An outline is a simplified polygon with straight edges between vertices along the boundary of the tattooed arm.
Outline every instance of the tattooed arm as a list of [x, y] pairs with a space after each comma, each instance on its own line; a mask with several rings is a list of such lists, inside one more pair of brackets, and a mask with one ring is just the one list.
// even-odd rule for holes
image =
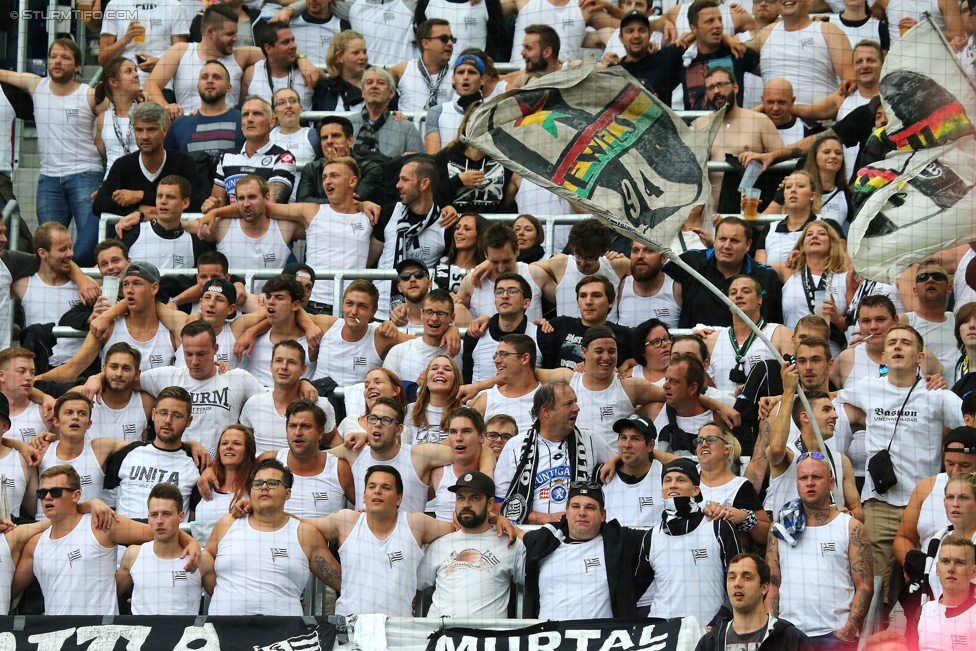
[[871, 546], [865, 526], [853, 518], [850, 522], [850, 539], [848, 552], [850, 564], [850, 569], [855, 589], [855, 593], [851, 606], [849, 617], [843, 628], [834, 633], [840, 638], [849, 641], [856, 640], [863, 622], [868, 612], [874, 593], [874, 582], [873, 559]]
[[335, 558], [329, 550], [326, 542], [319, 530], [313, 525], [304, 522], [299, 525], [299, 536], [304, 550], [309, 560], [309, 568], [314, 575], [325, 584], [338, 591], [341, 589], [341, 568]]
[[769, 465], [766, 451], [769, 445], [771, 434], [771, 425], [768, 418], [760, 421], [758, 435], [755, 445], [753, 454], [745, 472], [745, 478], [751, 482], [758, 494], [761, 490], [764, 479], [769, 470]]
[[779, 539], [775, 537], [772, 529], [770, 529], [767, 545], [766, 559], [770, 569], [770, 584], [769, 591], [766, 596], [765, 605], [767, 612], [774, 616], [778, 617], [779, 613], [780, 595], [780, 589], [782, 576], [778, 546]]

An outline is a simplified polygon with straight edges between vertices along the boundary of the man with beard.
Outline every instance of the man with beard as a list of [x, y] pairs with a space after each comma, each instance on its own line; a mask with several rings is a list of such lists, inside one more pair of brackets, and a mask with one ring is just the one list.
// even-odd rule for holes
[[424, 300], [429, 292], [432, 284], [427, 266], [420, 260], [409, 258], [400, 262], [395, 268], [398, 274], [398, 281], [397, 288], [406, 301], [391, 312], [391, 320], [407, 334], [414, 335], [423, 334], [423, 320], [422, 313]]
[[378, 163], [353, 151], [354, 139], [354, 128], [349, 119], [340, 115], [332, 115], [321, 119], [316, 125], [322, 157], [305, 165], [302, 169], [296, 197], [296, 202], [309, 202], [328, 205], [332, 200], [323, 183], [325, 162], [344, 157], [352, 157], [359, 168], [358, 182], [355, 188], [356, 195], [360, 201], [380, 202], [384, 194], [383, 170]]
[[481, 89], [486, 81], [486, 67], [481, 58], [473, 54], [463, 54], [455, 61], [452, 82], [455, 93], [453, 99], [433, 106], [428, 110], [424, 126], [424, 140], [427, 153], [433, 155], [455, 140], [466, 111], [471, 104], [482, 99]]
[[469, 471], [459, 476], [454, 484], [446, 489], [455, 495], [454, 514], [461, 529], [436, 540], [427, 547], [418, 571], [418, 589], [423, 590], [432, 586], [435, 590], [427, 617], [456, 617], [486, 619], [507, 619], [511, 583], [523, 584], [525, 548], [520, 539], [510, 546], [507, 540], [499, 538], [487, 520], [494, 502], [495, 486], [489, 475], [476, 471]]
[[272, 97], [276, 91], [286, 88], [292, 89], [297, 93], [302, 106], [312, 107], [313, 88], [305, 85], [304, 81], [297, 68], [298, 54], [298, 45], [290, 27], [287, 23], [272, 21], [264, 24], [256, 33], [256, 45], [261, 48], [265, 57], [246, 70], [242, 77], [242, 85], [247, 94], [253, 94], [263, 97]]
[[509, 89], [523, 87], [532, 80], [563, 68], [563, 62], [559, 59], [560, 45], [560, 38], [557, 32], [548, 25], [529, 25], [525, 30], [525, 35], [522, 42], [521, 55], [525, 63], [525, 72], [519, 75], [508, 85]]
[[[737, 156], [744, 151], [755, 152], [768, 152], [783, 148], [783, 142], [774, 123], [766, 115], [737, 106], [738, 83], [732, 70], [724, 66], [717, 66], [710, 69], [706, 77], [705, 94], [708, 107], [715, 112], [725, 108], [723, 120], [711, 148], [710, 161], [725, 162], [727, 155]], [[733, 184], [723, 195], [724, 173], [709, 173], [712, 189], [712, 201], [718, 212], [740, 212], [741, 199]], [[705, 116], [695, 121], [692, 126], [696, 129], [706, 129], [712, 116]], [[725, 202], [720, 204], [720, 196]]]
[[200, 100], [200, 107], [196, 113], [179, 117], [173, 121], [167, 134], [165, 144], [166, 149], [189, 154], [202, 151], [215, 160], [226, 149], [240, 149], [244, 144], [240, 111], [235, 108], [229, 108], [225, 101], [228, 93], [235, 89], [231, 87], [230, 74], [224, 64], [217, 60], [210, 60], [200, 70], [197, 88]]
[[678, 48], [667, 48], [652, 55], [649, 49], [651, 31], [649, 17], [641, 11], [633, 10], [622, 16], [620, 23], [620, 37], [626, 52], [625, 57], [618, 64], [641, 82], [647, 90], [659, 98], [666, 105], [670, 106], [673, 91], [680, 83], [680, 77], [677, 71], [680, 64], [683, 51]]
[[632, 245], [630, 260], [630, 274], [621, 280], [617, 297], [616, 308], [611, 319], [619, 325], [633, 328], [652, 318], [659, 319], [669, 328], [677, 327], [681, 311], [682, 298], [681, 284], [662, 272], [663, 263], [662, 256], [656, 251], [635, 240]]

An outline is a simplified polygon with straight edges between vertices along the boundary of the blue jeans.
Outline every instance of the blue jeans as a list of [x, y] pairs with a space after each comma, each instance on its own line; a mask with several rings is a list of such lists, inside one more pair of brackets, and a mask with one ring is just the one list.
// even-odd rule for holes
[[73, 246], [75, 262], [82, 267], [95, 266], [94, 248], [97, 243], [99, 219], [92, 214], [92, 194], [98, 190], [102, 181], [102, 173], [98, 171], [91, 171], [60, 177], [52, 177], [40, 175], [37, 188], [36, 201], [36, 211], [39, 224], [54, 221], [68, 227], [73, 217], [78, 233]]
[[809, 636], [815, 651], [856, 651], [858, 644], [858, 640], [850, 641], [850, 642], [842, 640], [833, 633], [829, 633], [821, 636]]

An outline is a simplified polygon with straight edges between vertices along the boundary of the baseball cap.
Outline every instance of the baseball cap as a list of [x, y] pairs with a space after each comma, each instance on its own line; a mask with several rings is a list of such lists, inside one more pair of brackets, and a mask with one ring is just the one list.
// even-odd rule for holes
[[425, 274], [429, 277], [429, 267], [422, 261], [415, 258], [405, 258], [395, 265], [395, 269], [397, 273], [401, 273], [406, 268], [410, 266], [417, 266], [424, 270]]
[[473, 54], [469, 53], [460, 55], [457, 59], [454, 66], [455, 71], [460, 65], [470, 65], [476, 68], [482, 76], [486, 74], [486, 67], [481, 58]]
[[662, 481], [667, 474], [671, 472], [679, 472], [686, 475], [692, 482], [696, 486], [700, 486], [700, 475], [694, 462], [688, 459], [680, 458], [671, 461], [663, 466], [661, 475]]
[[596, 482], [571, 482], [568, 499], [570, 500], [574, 497], [580, 495], [589, 497], [597, 501], [602, 509], [605, 507], [605, 500], [601, 485]]
[[287, 265], [282, 272], [283, 274], [292, 275], [298, 277], [300, 272], [304, 272], [309, 280], [314, 284], [316, 280], [316, 275], [314, 270], [309, 265], [298, 262], [294, 262]]
[[976, 428], [968, 426], [962, 426], [951, 430], [947, 435], [944, 442], [944, 451], [949, 452], [949, 444], [959, 444], [963, 448], [955, 447], [950, 451], [955, 452], [962, 452], [966, 454], [976, 454]]
[[608, 326], [603, 325], [599, 326], [592, 326], [585, 331], [581, 344], [582, 347], [587, 347], [589, 343], [595, 340], [605, 338], [609, 338], [616, 341], [616, 336], [613, 330]]
[[160, 275], [158, 269], [153, 265], [145, 261], [135, 261], [127, 265], [122, 274], [122, 278], [133, 276], [144, 279], [151, 283], [160, 283]]
[[650, 420], [641, 414], [636, 413], [626, 418], [619, 419], [615, 421], [612, 427], [613, 431], [619, 434], [626, 428], [631, 427], [636, 429], [645, 435], [657, 436], [656, 428]]
[[448, 491], [456, 493], [459, 488], [466, 487], [482, 492], [493, 498], [495, 495], [495, 485], [492, 478], [481, 472], [477, 471], [471, 471], [464, 474], [458, 478], [453, 486], [448, 487]]
[[5, 419], [9, 425], [10, 422], [9, 409], [9, 402], [6, 396], [0, 393], [0, 418]]
[[649, 27], [649, 17], [644, 13], [638, 10], [632, 10], [627, 12], [621, 17], [619, 25], [620, 29], [621, 29], [628, 23], [634, 20], [638, 20]]
[[203, 292], [218, 292], [224, 295], [230, 305], [236, 305], [237, 293], [235, 286], [228, 280], [218, 277], [213, 277], [204, 287]]

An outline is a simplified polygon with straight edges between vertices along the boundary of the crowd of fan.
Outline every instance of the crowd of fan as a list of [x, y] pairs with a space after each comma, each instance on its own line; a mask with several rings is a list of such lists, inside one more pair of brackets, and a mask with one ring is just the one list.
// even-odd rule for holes
[[[968, 2], [787, 2], [740, 5], [581, 2], [300, 2], [262, 20], [260, 2], [223, 1], [196, 15], [177, 0], [114, 0], [104, 9], [99, 46], [102, 79], [94, 89], [76, 83], [82, 51], [68, 38], [50, 47], [47, 78], [1, 71], [0, 124], [11, 124], [19, 91], [31, 95], [41, 155], [33, 252], [4, 252], [0, 288], [20, 301], [12, 334], [9, 302], [0, 301], [0, 472], [13, 521], [0, 550], [0, 583], [10, 582], [18, 613], [70, 614], [197, 614], [205, 589], [211, 614], [297, 615], [310, 572], [330, 587], [334, 613], [483, 618], [693, 617], [709, 629], [701, 649], [854, 649], [874, 596], [887, 614], [900, 601], [910, 649], [976, 645], [976, 372], [976, 253], [967, 245], [914, 265], [892, 286], [854, 274], [844, 239], [852, 217], [849, 184], [868, 136], [886, 120], [877, 95], [884, 51], [927, 12], [947, 35], [970, 73], [976, 54]], [[569, 214], [579, 210], [461, 141], [466, 117], [480, 102], [563, 68], [595, 48], [603, 65], [621, 65], [672, 108], [726, 110], [711, 159], [764, 163], [800, 158], [795, 172], [760, 177], [764, 211], [785, 217], [763, 229], [738, 217], [691, 215], [671, 248], [740, 308], [735, 314], [686, 270], [590, 219], [555, 229], [554, 256], [544, 253], [545, 226], [532, 214]], [[741, 173], [712, 174], [712, 208], [739, 213]], [[395, 269], [397, 280], [332, 282], [315, 270]], [[257, 267], [278, 273], [251, 286], [228, 271]], [[97, 241], [99, 215], [121, 215], [114, 237]], [[299, 115], [309, 109], [353, 112], [302, 126]], [[204, 522], [204, 549], [178, 526]], [[492, 61], [510, 58], [525, 70], [500, 76]], [[54, 324], [88, 332], [84, 339], [53, 337]], [[508, 599], [512, 582], [525, 586], [522, 612]], [[0, 164], [0, 194], [12, 199], [9, 170]], [[512, 226], [483, 217], [492, 213], [521, 213]], [[427, 113], [419, 130], [401, 111]]]

